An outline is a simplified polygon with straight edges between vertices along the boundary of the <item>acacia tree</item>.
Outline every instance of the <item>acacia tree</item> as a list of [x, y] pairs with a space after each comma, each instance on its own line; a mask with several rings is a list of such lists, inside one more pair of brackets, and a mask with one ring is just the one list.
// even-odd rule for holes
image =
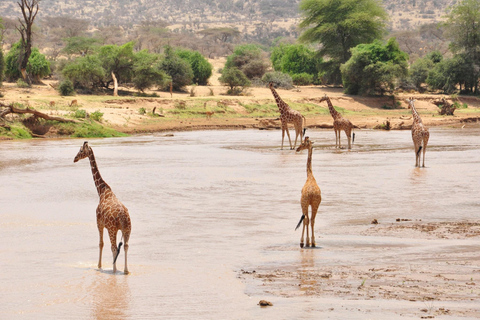
[[370, 43], [376, 39], [381, 39], [385, 32], [388, 16], [381, 4], [378, 0], [303, 0], [300, 4], [300, 9], [303, 15], [303, 19], [300, 24], [300, 28], [304, 30], [300, 37], [300, 41], [321, 45], [319, 53], [324, 59], [323, 69], [326, 71], [325, 77], [327, 82], [338, 84], [341, 83], [340, 65], [346, 62], [350, 59], [351, 55], [350, 49], [362, 43]]
[[30, 56], [32, 52], [32, 26], [39, 9], [39, 4], [40, 0], [21, 0], [17, 3], [22, 11], [23, 20], [19, 18], [20, 26], [17, 27], [17, 29], [20, 33], [21, 37], [21, 53], [19, 63], [19, 68], [21, 72], [23, 79], [31, 86], [31, 80], [27, 72], [27, 67]]
[[474, 72], [473, 76], [474, 81], [466, 85], [468, 91], [478, 92], [478, 79], [480, 76], [480, 2], [477, 0], [463, 0], [455, 6], [447, 16], [446, 15], [447, 20], [445, 24], [447, 28], [447, 34], [451, 39], [450, 48], [453, 53], [460, 55], [464, 61], [471, 65], [467, 68]]

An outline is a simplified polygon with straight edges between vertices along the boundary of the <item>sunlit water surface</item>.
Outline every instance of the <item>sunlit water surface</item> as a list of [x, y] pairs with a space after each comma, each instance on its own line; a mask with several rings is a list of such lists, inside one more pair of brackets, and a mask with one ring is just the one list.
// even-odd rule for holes
[[[108, 139], [91, 139], [89, 143], [95, 153], [101, 174], [117, 196], [129, 209], [133, 225], [129, 253], [130, 275], [112, 274], [111, 255], [108, 238], [105, 233], [104, 270], [97, 270], [98, 244], [95, 211], [98, 201], [88, 161], [72, 162], [84, 140], [55, 140], [9, 141], [0, 143], [0, 317], [4, 319], [257, 319], [268, 314], [275, 318], [289, 319], [307, 317], [309, 306], [316, 304], [315, 299], [284, 299], [267, 311], [256, 306], [259, 299], [270, 299], [259, 287], [249, 287], [238, 278], [241, 269], [270, 264], [279, 265], [298, 259], [300, 232], [293, 230], [300, 217], [300, 191], [306, 179], [306, 151], [299, 153], [286, 149], [280, 150], [281, 135], [279, 131], [213, 131], [179, 132], [170, 137], [160, 134]], [[372, 219], [392, 220], [396, 218], [448, 221], [479, 219], [480, 130], [438, 129], [433, 128], [427, 152], [426, 168], [414, 168], [414, 155], [410, 131], [380, 131], [358, 130], [352, 151], [333, 149], [334, 135], [331, 130], [309, 130], [308, 134], [314, 142], [313, 171], [322, 192], [323, 199], [317, 218], [317, 243], [321, 244], [323, 232], [341, 240], [343, 227], [369, 224]], [[116, 267], [123, 271], [123, 250]], [[272, 246], [288, 250], [271, 250]]]

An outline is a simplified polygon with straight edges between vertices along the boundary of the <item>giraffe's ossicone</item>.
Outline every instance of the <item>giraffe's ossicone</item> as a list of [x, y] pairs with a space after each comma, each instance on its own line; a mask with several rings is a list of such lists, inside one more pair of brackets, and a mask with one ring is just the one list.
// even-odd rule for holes
[[127, 263], [127, 255], [129, 244], [128, 244], [131, 232], [131, 221], [128, 210], [117, 198], [107, 183], [102, 178], [98, 169], [92, 148], [85, 142], [74, 159], [74, 163], [85, 158], [89, 158], [94, 181], [99, 197], [99, 203], [96, 212], [97, 227], [99, 232], [100, 241], [99, 242], [99, 255], [98, 268], [102, 268], [103, 235], [104, 227], [108, 232], [111, 244], [111, 249], [113, 257], [113, 272], [116, 273], [116, 264], [117, 250], [116, 239], [118, 231], [121, 230], [124, 243], [125, 262], [124, 269], [125, 274], [129, 274]]

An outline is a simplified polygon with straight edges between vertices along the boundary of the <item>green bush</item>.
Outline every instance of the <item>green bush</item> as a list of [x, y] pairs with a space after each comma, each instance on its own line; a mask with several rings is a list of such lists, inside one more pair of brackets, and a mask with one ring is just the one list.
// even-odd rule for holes
[[248, 79], [261, 78], [265, 73], [268, 68], [268, 64], [264, 61], [263, 57], [263, 53], [261, 49], [257, 46], [252, 44], [243, 45], [237, 46], [234, 50], [233, 54], [227, 57], [227, 60], [225, 65], [225, 69], [235, 67], [242, 71], [242, 72]]
[[163, 86], [170, 81], [170, 77], [162, 70], [154, 68], [154, 66], [157, 62], [159, 58], [159, 55], [150, 54], [145, 50], [135, 53], [135, 61], [133, 67], [134, 75], [132, 80], [135, 88], [143, 92], [148, 89], [155, 85], [159, 86]]
[[104, 113], [103, 113], [98, 110], [96, 110], [96, 111], [90, 114], [90, 118], [96, 121], [100, 122], [102, 120]]
[[0, 46], [0, 86], [2, 86], [2, 83], [4, 75], [5, 63], [4, 59], [3, 52], [2, 48]]
[[378, 94], [383, 95], [385, 92], [393, 90], [397, 80], [406, 77], [408, 72], [408, 54], [400, 50], [395, 38], [392, 38], [384, 45], [381, 41], [377, 40], [369, 44], [361, 44], [352, 49], [352, 56], [346, 63], [341, 66], [341, 70], [345, 94], [373, 95]]
[[229, 93], [233, 94], [237, 94], [241, 92], [244, 88], [250, 86], [251, 82], [249, 80], [241, 70], [235, 67], [232, 67], [223, 69], [223, 73], [219, 79], [219, 81], [225, 85], [230, 87]]
[[73, 117], [76, 118], [81, 118], [85, 119], [87, 116], [87, 112], [85, 111], [87, 110], [80, 109], [76, 110], [73, 114]]
[[72, 82], [68, 79], [64, 79], [66, 80], [61, 81], [58, 88], [60, 95], [65, 96], [70, 96], [75, 95], [74, 86]]
[[183, 90], [185, 86], [191, 84], [194, 75], [190, 64], [178, 56], [174, 51], [172, 47], [168, 46], [165, 49], [165, 58], [159, 62], [156, 66], [157, 69], [162, 70], [171, 78], [173, 89], [177, 91]]
[[189, 63], [192, 69], [193, 73], [193, 78], [192, 80], [194, 84], [201, 85], [208, 85], [208, 79], [212, 76], [213, 67], [204, 56], [199, 53], [198, 51], [194, 51], [185, 49], [177, 49], [176, 52], [180, 57]]
[[[46, 59], [44, 55], [39, 52], [38, 48], [32, 48], [32, 52], [29, 59], [27, 67], [27, 72], [33, 79], [33, 80], [38, 82], [40, 78], [50, 74], [50, 63]], [[5, 57], [5, 76], [8, 81], [14, 81], [22, 77], [21, 73], [19, 69], [19, 60], [21, 52], [21, 44], [22, 43], [18, 42], [13, 45], [8, 53]]]
[[292, 77], [293, 84], [301, 86], [311, 85], [312, 84], [314, 80], [314, 76], [310, 74], [306, 73], [302, 73], [298, 74], [294, 74], [290, 77]]
[[262, 81], [264, 84], [268, 84], [272, 81], [274, 83], [275, 87], [281, 87], [279, 88], [289, 89], [293, 88], [293, 81], [291, 76], [287, 74], [280, 72], [276, 71], [274, 72], [268, 72], [262, 77]]
[[82, 88], [93, 88], [101, 84], [105, 75], [105, 71], [102, 66], [100, 59], [96, 56], [85, 56], [79, 58], [68, 64], [63, 68], [62, 73], [64, 77], [69, 79], [73, 83], [75, 88], [79, 87]]
[[16, 83], [17, 85], [17, 87], [22, 88], [28, 88], [29, 86], [23, 79], [19, 78]]
[[138, 113], [141, 115], [144, 115], [146, 113], [146, 109], [142, 107], [138, 109]]

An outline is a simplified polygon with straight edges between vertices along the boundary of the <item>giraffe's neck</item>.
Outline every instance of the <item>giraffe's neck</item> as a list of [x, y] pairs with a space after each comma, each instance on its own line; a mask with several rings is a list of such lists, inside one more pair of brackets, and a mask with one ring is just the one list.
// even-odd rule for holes
[[93, 150], [90, 150], [90, 153], [88, 157], [90, 161], [91, 168], [94, 181], [99, 197], [101, 197], [107, 190], [111, 190], [107, 183], [105, 182], [101, 176], [98, 168], [96, 162]]
[[308, 150], [307, 167], [307, 177], [309, 177], [313, 176], [312, 165], [312, 158], [313, 148], [311, 145]]
[[341, 114], [337, 111], [336, 111], [331, 102], [330, 98], [326, 97], [328, 98], [326, 99], [330, 113], [333, 118], [333, 119], [337, 119], [341, 118]]
[[415, 122], [418, 123], [422, 123], [422, 121], [417, 111], [414, 106], [414, 104], [412, 101], [410, 104], [412, 112], [412, 117], [413, 115], [414, 124]]
[[274, 97], [280, 112], [282, 114], [289, 109], [287, 104], [282, 100], [276, 91], [272, 86], [271, 88], [270, 88]]

